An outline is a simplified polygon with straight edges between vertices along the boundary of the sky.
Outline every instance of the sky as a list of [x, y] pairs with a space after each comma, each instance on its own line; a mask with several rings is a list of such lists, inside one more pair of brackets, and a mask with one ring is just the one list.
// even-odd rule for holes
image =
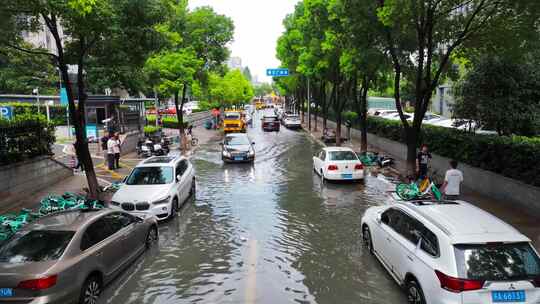
[[276, 57], [276, 46], [277, 40], [284, 30], [282, 22], [286, 15], [293, 12], [297, 0], [189, 0], [189, 7], [194, 8], [200, 6], [212, 6], [217, 13], [226, 15], [233, 20], [235, 27], [234, 41], [230, 44], [231, 56], [236, 56], [242, 58], [242, 65], [250, 68], [252, 75], [257, 75], [259, 81], [271, 82], [271, 78], [266, 77], [266, 68], [278, 68], [279, 62]]

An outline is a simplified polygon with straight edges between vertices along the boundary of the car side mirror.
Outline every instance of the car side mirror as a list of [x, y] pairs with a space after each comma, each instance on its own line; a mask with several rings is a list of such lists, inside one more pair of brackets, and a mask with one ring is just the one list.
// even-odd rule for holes
[[144, 220], [143, 219], [139, 217], [135, 217], [135, 223], [138, 224], [143, 223]]
[[382, 216], [380, 215], [378, 216], [377, 216], [376, 220], [378, 224], [381, 224], [382, 222]]
[[180, 181], [182, 176], [181, 175], [177, 175], [176, 178], [177, 181]]

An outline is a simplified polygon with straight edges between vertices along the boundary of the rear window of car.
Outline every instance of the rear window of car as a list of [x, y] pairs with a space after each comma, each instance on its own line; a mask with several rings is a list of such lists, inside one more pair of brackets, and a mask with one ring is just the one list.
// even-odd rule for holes
[[38, 262], [56, 260], [61, 257], [61, 256], [71, 240], [75, 232], [71, 231], [60, 231], [38, 230], [34, 230], [20, 236], [16, 235], [7, 243], [0, 248], [0, 262], [13, 263]]
[[334, 161], [354, 161], [358, 160], [358, 158], [357, 156], [354, 152], [350, 151], [331, 151], [333, 152], [329, 152], [329, 160]]
[[534, 278], [540, 276], [540, 260], [538, 256], [531, 246], [527, 243], [501, 244], [459, 245], [455, 245], [454, 249], [460, 278], [478, 280], [494, 281], [517, 280]]
[[274, 122], [278, 120], [278, 118], [276, 117], [265, 117], [263, 118], [265, 122]]

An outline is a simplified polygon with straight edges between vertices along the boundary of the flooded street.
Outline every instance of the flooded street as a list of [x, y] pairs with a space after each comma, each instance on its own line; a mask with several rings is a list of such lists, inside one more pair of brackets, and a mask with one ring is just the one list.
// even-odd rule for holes
[[385, 202], [387, 182], [370, 175], [363, 184], [321, 184], [320, 178], [313, 173], [311, 156], [320, 147], [306, 133], [283, 129], [278, 133], [262, 133], [257, 122], [247, 133], [255, 143], [257, 157], [254, 165], [225, 165], [221, 162], [219, 141], [199, 148], [193, 161], [197, 171], [197, 199], [188, 201], [176, 220], [161, 224], [159, 246], [145, 253], [137, 263], [126, 271], [105, 290], [101, 303], [386, 303], [404, 303], [405, 299], [398, 287], [375, 259], [362, 247], [360, 231], [360, 218], [367, 207]]

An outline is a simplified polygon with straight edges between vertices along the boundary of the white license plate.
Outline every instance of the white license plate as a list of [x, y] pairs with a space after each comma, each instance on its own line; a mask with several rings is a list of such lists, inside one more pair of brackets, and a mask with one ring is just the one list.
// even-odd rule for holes
[[342, 178], [345, 179], [352, 179], [353, 178], [352, 174], [342, 174]]

